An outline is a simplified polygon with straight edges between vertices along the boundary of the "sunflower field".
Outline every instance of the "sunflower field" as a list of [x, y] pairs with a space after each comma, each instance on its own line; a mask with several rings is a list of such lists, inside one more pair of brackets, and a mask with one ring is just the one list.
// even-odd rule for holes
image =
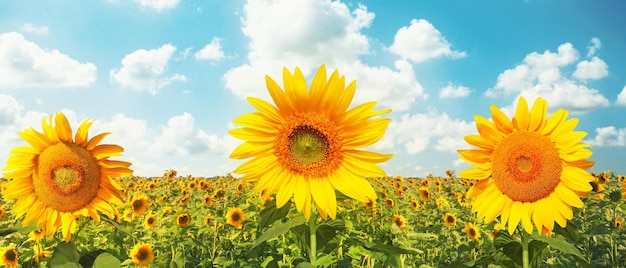
[[120, 145], [100, 143], [109, 132], [88, 136], [93, 120], [84, 120], [74, 132], [63, 112], [42, 121], [42, 133], [32, 127], [17, 134], [30, 145], [12, 149], [3, 172], [1, 190], [3, 203], [0, 212], [0, 264], [12, 267], [145, 267], [439, 267], [622, 267], [626, 265], [626, 238], [621, 230], [626, 206], [623, 199], [626, 183], [624, 176], [610, 172], [588, 173], [592, 166], [590, 146], [582, 141], [587, 133], [575, 130], [578, 118], [568, 118], [569, 111], [559, 109], [548, 116], [548, 102], [539, 96], [530, 107], [522, 96], [511, 119], [493, 104], [490, 108], [492, 120], [475, 115], [477, 134], [463, 137], [474, 149], [458, 149], [459, 158], [473, 166], [458, 173], [450, 169], [442, 176], [410, 177], [388, 176], [379, 165], [394, 156], [365, 150], [383, 137], [391, 119], [382, 117], [392, 109], [375, 110], [377, 103], [373, 101], [350, 107], [357, 86], [354, 81], [348, 84], [336, 70], [328, 77], [322, 64], [309, 87], [301, 71], [283, 70], [284, 91], [269, 75], [265, 81], [274, 104], [251, 96], [248, 100], [257, 111], [243, 115], [232, 121], [241, 127], [229, 130], [230, 135], [243, 141], [231, 154], [230, 159], [247, 160], [227, 175], [210, 178], [178, 175], [175, 170], [168, 170], [159, 178], [135, 176], [129, 162], [111, 159], [122, 155], [123, 149]]
[[[104, 267], [133, 266], [133, 257], [152, 267], [297, 267], [308, 259], [308, 225], [291, 203], [277, 209], [273, 198], [263, 198], [248, 185], [229, 175], [210, 178], [179, 176], [172, 170], [157, 178], [121, 177], [117, 180], [123, 187], [127, 202], [121, 207], [115, 207], [115, 218], [102, 217], [99, 224], [89, 218], [81, 219], [72, 240], [66, 243], [60, 235], [50, 238], [40, 235], [34, 225], [22, 226], [11, 210], [12, 200], [3, 200], [0, 225], [3, 245], [13, 245], [2, 249], [2, 263], [7, 264], [14, 257], [22, 267]], [[476, 218], [465, 195], [472, 181], [457, 178], [452, 170], [447, 175], [420, 178], [384, 177], [369, 179], [379, 197], [366, 204], [338, 195], [337, 219], [317, 220], [318, 264], [322, 267], [513, 267], [521, 265], [521, 245], [516, 231], [512, 237], [497, 223], [486, 224]], [[574, 217], [565, 228], [556, 227], [554, 236], [541, 236], [536, 233], [530, 236], [530, 254], [532, 266], [571, 267], [575, 266], [600, 267], [622, 267], [626, 262], [626, 236], [621, 228], [626, 207], [622, 197], [624, 178], [608, 171], [595, 176], [593, 193], [584, 200], [585, 207], [574, 212]]]

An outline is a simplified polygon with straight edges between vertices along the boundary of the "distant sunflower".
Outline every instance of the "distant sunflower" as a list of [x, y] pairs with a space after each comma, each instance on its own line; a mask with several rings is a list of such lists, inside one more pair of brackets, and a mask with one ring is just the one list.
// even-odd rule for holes
[[28, 236], [32, 239], [37, 242], [41, 241], [42, 237], [43, 239], [44, 233], [40, 230], [34, 230], [30, 232]]
[[480, 116], [475, 117], [479, 135], [469, 135], [464, 138], [469, 143], [479, 149], [473, 150], [459, 150], [460, 158], [475, 166], [460, 173], [459, 177], [475, 179], [476, 183], [469, 189], [467, 196], [473, 200], [472, 212], [477, 212], [477, 218], [484, 218], [486, 222], [492, 222], [498, 215], [503, 224], [508, 222], [508, 230], [511, 235], [521, 220], [524, 230], [528, 233], [532, 233], [533, 225], [542, 233], [553, 230], [555, 221], [563, 228], [573, 216], [572, 207], [583, 207], [583, 203], [579, 198], [587, 196], [592, 187], [593, 176], [586, 172], [595, 163], [585, 160], [592, 155], [587, 144], [581, 142], [587, 133], [573, 131], [579, 120], [575, 118], [567, 120], [568, 111], [559, 109], [546, 119], [547, 102], [539, 97], [529, 111], [525, 98], [520, 98], [512, 121], [494, 105], [491, 106], [492, 122]]
[[140, 194], [136, 194], [132, 199], [130, 203], [132, 210], [133, 216], [138, 216], [142, 214], [146, 211], [148, 204], [148, 199], [146, 195], [141, 193]]
[[213, 204], [212, 197], [209, 195], [205, 195], [203, 199], [203, 203], [205, 206], [209, 206]]
[[6, 214], [6, 208], [2, 207], [0, 207], [0, 219], [2, 219]]
[[[425, 201], [431, 200], [430, 199], [430, 194], [429, 189], [425, 186], [423, 186], [418, 189], [418, 192], [420, 196], [420, 200]], [[427, 181], [429, 180], [424, 180]]]
[[270, 194], [276, 193], [277, 207], [283, 207], [293, 195], [297, 210], [302, 212], [307, 220], [310, 216], [311, 204], [315, 203], [317, 210], [324, 219], [329, 215], [334, 220], [337, 208], [335, 190], [361, 202], [368, 202], [368, 197], [375, 198], [376, 194], [366, 178], [385, 176], [384, 171], [376, 164], [389, 160], [393, 155], [360, 150], [371, 145], [383, 137], [391, 119], [385, 118], [371, 118], [379, 115], [389, 113], [391, 109], [373, 110], [377, 102], [368, 102], [349, 109], [356, 87], [356, 81], [345, 87], [345, 78], [336, 71], [327, 79], [325, 66], [321, 65], [313, 79], [309, 90], [302, 72], [297, 67], [293, 75], [285, 68], [283, 72], [284, 92], [274, 80], [266, 75], [266, 81], [269, 92], [276, 106], [257, 98], [249, 97], [248, 101], [259, 111], [236, 118], [233, 122], [244, 127], [231, 130], [229, 135], [245, 141], [232, 152], [231, 158], [238, 159], [253, 158], [239, 167], [234, 172], [244, 174], [242, 180], [256, 182], [255, 190], [259, 192], [265, 189]]
[[416, 210], [419, 206], [419, 204], [417, 200], [413, 197], [411, 197], [411, 203], [410, 205], [412, 210]]
[[390, 208], [394, 206], [395, 203], [393, 199], [389, 199], [389, 198], [385, 200], [385, 202], [386, 206]]
[[4, 178], [11, 180], [4, 185], [3, 197], [17, 200], [12, 209], [17, 218], [26, 215], [23, 221], [24, 226], [34, 220], [46, 235], [52, 236], [61, 226], [63, 236], [67, 242], [76, 228], [76, 220], [81, 216], [91, 216], [97, 223], [100, 219], [99, 212], [111, 217], [114, 213], [111, 203], [123, 206], [121, 188], [113, 178], [132, 174], [129, 162], [110, 160], [109, 157], [120, 156], [123, 148], [117, 145], [98, 143], [110, 133], [103, 133], [88, 139], [88, 131], [94, 121], [86, 120], [81, 123], [74, 137], [72, 135], [72, 129], [64, 113], [56, 113], [53, 124], [52, 114], [49, 121], [42, 120], [43, 134], [31, 128], [18, 133], [30, 146], [18, 147], [11, 150], [4, 172]]
[[154, 261], [154, 256], [151, 245], [146, 243], [141, 243], [136, 245], [135, 245], [130, 252], [130, 255], [132, 262], [140, 267], [146, 266]]
[[157, 223], [157, 219], [156, 215], [155, 215], [151, 213], [147, 214], [144, 220], [144, 225], [148, 228], [153, 228], [155, 227]]
[[17, 267], [18, 265], [18, 254], [14, 246], [10, 245], [0, 248], [0, 264], [10, 267]]
[[456, 224], [456, 219], [455, 215], [450, 213], [446, 213], [444, 216], [443, 220], [445, 225], [448, 227], [455, 226]]
[[190, 215], [186, 213], [182, 214], [177, 217], [177, 225], [181, 227], [185, 227], [186, 226], [190, 223], [191, 219], [190, 220]]
[[241, 209], [237, 208], [230, 208], [227, 213], [226, 215], [226, 219], [228, 223], [232, 225], [236, 228], [241, 229], [246, 218], [245, 214]]
[[394, 215], [393, 220], [394, 223], [399, 229], [403, 229], [406, 225], [406, 220], [404, 216], [400, 215]]
[[481, 237], [481, 235], [479, 229], [471, 223], [467, 223], [464, 229], [467, 234], [468, 238], [473, 241], [475, 241]]
[[376, 199], [370, 197], [369, 199], [368, 197], [368, 201], [364, 203], [365, 208], [369, 210], [371, 210], [375, 208], [376, 204]]
[[211, 215], [209, 215], [205, 218], [205, 222], [204, 220], [206, 226], [211, 226], [213, 221], [213, 219]]

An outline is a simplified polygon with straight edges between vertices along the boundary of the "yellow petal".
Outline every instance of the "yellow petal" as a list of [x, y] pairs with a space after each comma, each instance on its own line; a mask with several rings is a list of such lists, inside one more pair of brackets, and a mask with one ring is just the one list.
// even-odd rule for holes
[[265, 78], [266, 84], [271, 97], [280, 112], [286, 114], [290, 114], [294, 113], [293, 105], [287, 97], [285, 93], [275, 81], [270, 77], [266, 75]]
[[492, 119], [497, 129], [506, 134], [508, 134], [512, 132], [513, 131], [512, 124], [511, 120], [496, 106], [492, 104], [490, 107], [491, 112], [492, 116]]
[[60, 112], [56, 114], [55, 119], [55, 127], [58, 138], [62, 141], [67, 142], [73, 142], [72, 131], [71, 127], [67, 119], [64, 114]]
[[520, 96], [516, 110], [515, 115], [513, 118], [512, 123], [514, 128], [520, 130], [528, 130], [529, 122], [529, 114], [527, 102], [523, 96]]
[[471, 168], [461, 171], [458, 175], [459, 178], [466, 178], [478, 180], [482, 180], [491, 177], [491, 173], [490, 170], [485, 170], [478, 168]]
[[568, 114], [567, 110], [560, 109], [555, 112], [547, 119], [543, 129], [542, 129], [540, 133], [547, 136], [551, 134], [557, 126], [559, 126], [566, 118]]
[[523, 215], [522, 206], [522, 202], [516, 201], [514, 201], [511, 208], [509, 217], [508, 222], [508, 231], [511, 236], [517, 227]]
[[577, 195], [570, 189], [564, 185], [562, 184], [558, 184], [554, 191], [560, 200], [561, 200], [567, 205], [574, 207], [582, 208], [584, 205], [583, 203]]
[[541, 98], [537, 98], [534, 103], [532, 108], [531, 109], [530, 113], [529, 126], [529, 130], [532, 131], [538, 131], [544, 126], [545, 122], [545, 118], [547, 111], [547, 102]]
[[336, 198], [334, 188], [330, 182], [327, 178], [310, 178], [308, 181], [313, 197], [314, 202], [319, 206], [320, 210], [326, 212], [334, 220], [336, 216]]
[[495, 144], [491, 141], [490, 141], [479, 135], [469, 135], [464, 137], [464, 140], [469, 143], [469, 144], [481, 149], [485, 149], [490, 150], [494, 148]]
[[562, 183], [569, 188], [576, 191], [587, 192], [592, 190], [590, 183], [593, 179], [591, 175], [583, 170], [576, 167], [566, 166], [562, 169], [561, 179]]

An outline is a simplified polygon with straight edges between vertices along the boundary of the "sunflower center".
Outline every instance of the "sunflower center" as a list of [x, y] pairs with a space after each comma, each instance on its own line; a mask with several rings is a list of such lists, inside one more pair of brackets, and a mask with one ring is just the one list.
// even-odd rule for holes
[[525, 131], [519, 131], [506, 136], [495, 148], [493, 154], [493, 179], [499, 190], [510, 198], [515, 201], [528, 202], [532, 202], [546, 197], [554, 191], [555, 187], [559, 184], [562, 170], [562, 166], [559, 153], [553, 142], [547, 137], [535, 132]]
[[316, 177], [323, 177], [328, 175], [335, 171], [340, 165], [343, 158], [341, 153], [342, 139], [334, 123], [330, 121], [326, 118], [316, 113], [303, 113], [288, 117], [287, 120], [277, 134], [274, 150], [280, 165], [285, 168], [291, 171], [305, 176]]
[[290, 139], [291, 142], [290, 147], [292, 155], [298, 161], [304, 165], [308, 165], [317, 163], [325, 159], [327, 151], [327, 142], [324, 136], [316, 130], [307, 126], [296, 128], [292, 133]]
[[40, 155], [36, 165], [36, 172], [33, 173], [33, 186], [38, 198], [46, 205], [58, 211], [65, 212], [72, 212], [81, 208], [88, 204], [96, 197], [99, 187], [101, 178], [100, 167], [90, 151], [74, 143], [57, 143], [46, 148]]
[[11, 250], [7, 251], [5, 256], [8, 261], [12, 261], [11, 262], [16, 260], [17, 255], [15, 251], [14, 250]]
[[241, 218], [239, 213], [233, 213], [231, 217], [232, 221], [237, 222], [241, 219], [239, 218]]
[[146, 250], [142, 249], [140, 250], [139, 250], [137, 258], [139, 260], [146, 260], [148, 258], [149, 254], [150, 253]]

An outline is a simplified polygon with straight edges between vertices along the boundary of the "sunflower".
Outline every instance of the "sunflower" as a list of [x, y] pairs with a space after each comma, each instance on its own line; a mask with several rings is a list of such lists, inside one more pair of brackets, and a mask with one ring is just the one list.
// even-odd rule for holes
[[0, 207], [0, 219], [2, 219], [6, 214], [6, 208], [2, 207]]
[[481, 235], [479, 229], [471, 223], [467, 223], [464, 229], [467, 234], [469, 239], [473, 241], [475, 241], [481, 237]]
[[142, 214], [146, 211], [148, 204], [147, 196], [145, 194], [141, 193], [139, 194], [134, 195], [130, 203], [131, 205], [133, 216], [138, 216]]
[[180, 215], [177, 218], [177, 225], [181, 227], [183, 227], [187, 226], [190, 222], [190, 218], [189, 214], [185, 213]]
[[11, 267], [16, 267], [18, 264], [18, 254], [14, 246], [11, 245], [0, 248], [0, 263], [3, 265]]
[[361, 202], [368, 202], [368, 197], [376, 198], [376, 194], [366, 177], [374, 177], [385, 176], [384, 171], [376, 164], [389, 160], [393, 155], [366, 151], [360, 149], [373, 144], [382, 138], [390, 121], [386, 118], [371, 118], [379, 115], [389, 113], [391, 109], [373, 110], [377, 102], [368, 102], [349, 109], [356, 87], [356, 81], [345, 87], [345, 78], [335, 71], [327, 81], [326, 66], [322, 65], [317, 72], [308, 91], [305, 79], [300, 69], [296, 68], [293, 75], [285, 68], [283, 72], [284, 92], [274, 80], [266, 75], [266, 81], [269, 92], [276, 106], [257, 98], [249, 97], [248, 101], [259, 111], [242, 116], [232, 121], [244, 127], [234, 129], [229, 132], [233, 137], [246, 141], [232, 152], [231, 158], [238, 159], [253, 158], [237, 168], [236, 173], [244, 174], [241, 180], [256, 182], [255, 191], [268, 190], [269, 194], [276, 193], [277, 207], [283, 207], [293, 196], [297, 210], [302, 212], [308, 220], [311, 212], [311, 204], [315, 203], [317, 210], [324, 219], [328, 216], [334, 219], [336, 215], [336, 199], [335, 190]]
[[393, 220], [393, 222], [399, 229], [403, 229], [406, 225], [406, 220], [404, 216], [400, 215], [394, 215]]
[[204, 224], [205, 222], [205, 225], [210, 227], [213, 222], [213, 219], [211, 215], [208, 215], [205, 219]]
[[226, 219], [228, 223], [232, 225], [236, 228], [241, 229], [246, 218], [245, 214], [241, 209], [237, 208], [230, 208], [227, 213], [226, 215]]
[[390, 208], [394, 206], [395, 203], [393, 199], [391, 199], [387, 198], [385, 201], [386, 206]]
[[460, 158], [475, 166], [460, 173], [459, 177], [475, 179], [476, 183], [468, 190], [467, 197], [473, 199], [472, 212], [477, 212], [477, 218], [484, 218], [485, 222], [492, 222], [499, 214], [501, 223], [508, 223], [508, 230], [511, 235], [521, 220], [524, 230], [528, 233], [532, 233], [533, 225], [542, 233], [553, 230], [555, 221], [563, 228], [573, 216], [572, 207], [580, 208], [584, 205], [580, 198], [586, 197], [592, 188], [590, 183], [594, 178], [586, 171], [595, 163], [585, 160], [592, 155], [588, 145], [579, 141], [586, 136], [586, 132], [574, 132], [578, 119], [567, 119], [568, 112], [561, 108], [546, 119], [547, 102], [539, 97], [529, 111], [525, 98], [520, 98], [512, 121], [494, 105], [491, 106], [492, 122], [480, 116], [475, 117], [479, 135], [469, 135], [464, 138], [469, 143], [479, 149], [473, 150], [459, 150]]
[[450, 213], [446, 213], [443, 219], [444, 220], [444, 224], [448, 227], [455, 226], [456, 224], [456, 219], [455, 215]]
[[[423, 186], [418, 189], [418, 192], [420, 196], [420, 200], [425, 201], [431, 200], [430, 199], [430, 193], [427, 187], [428, 186]], [[427, 181], [426, 179], [425, 181]]]
[[73, 138], [71, 126], [63, 113], [56, 113], [53, 124], [52, 114], [49, 121], [42, 120], [43, 134], [31, 128], [17, 134], [31, 145], [10, 150], [10, 155], [4, 170], [4, 177], [10, 180], [2, 185], [6, 187], [3, 193], [4, 197], [10, 199], [17, 199], [12, 209], [17, 218], [26, 215], [22, 223], [26, 225], [34, 220], [45, 234], [51, 236], [61, 227], [63, 236], [67, 242], [76, 228], [76, 220], [81, 216], [89, 216], [99, 223], [101, 213], [112, 217], [113, 211], [112, 203], [123, 207], [121, 188], [113, 178], [132, 174], [129, 162], [110, 160], [109, 157], [120, 156], [123, 148], [117, 145], [97, 143], [111, 133], [102, 133], [88, 140], [88, 130], [94, 121], [90, 120], [83, 121]]
[[376, 199], [369, 197], [367, 202], [364, 203], [364, 205], [367, 210], [371, 210], [375, 208], [376, 204]]
[[142, 243], [134, 246], [130, 252], [130, 255], [132, 262], [140, 267], [142, 267], [149, 264], [153, 262], [154, 258], [154, 256], [151, 245], [146, 243]]
[[157, 219], [156, 215], [155, 215], [151, 213], [147, 214], [144, 220], [144, 224], [147, 228], [151, 228], [155, 227], [157, 223]]
[[205, 195], [203, 199], [203, 203], [205, 206], [209, 206], [213, 204], [213, 201], [211, 196], [209, 195]]
[[412, 210], [416, 210], [419, 206], [419, 204], [417, 200], [413, 197], [411, 197], [411, 201], [410, 205]]
[[41, 241], [42, 237], [43, 239], [44, 233], [40, 230], [33, 230], [28, 234], [29, 238], [30, 238], [37, 242]]

